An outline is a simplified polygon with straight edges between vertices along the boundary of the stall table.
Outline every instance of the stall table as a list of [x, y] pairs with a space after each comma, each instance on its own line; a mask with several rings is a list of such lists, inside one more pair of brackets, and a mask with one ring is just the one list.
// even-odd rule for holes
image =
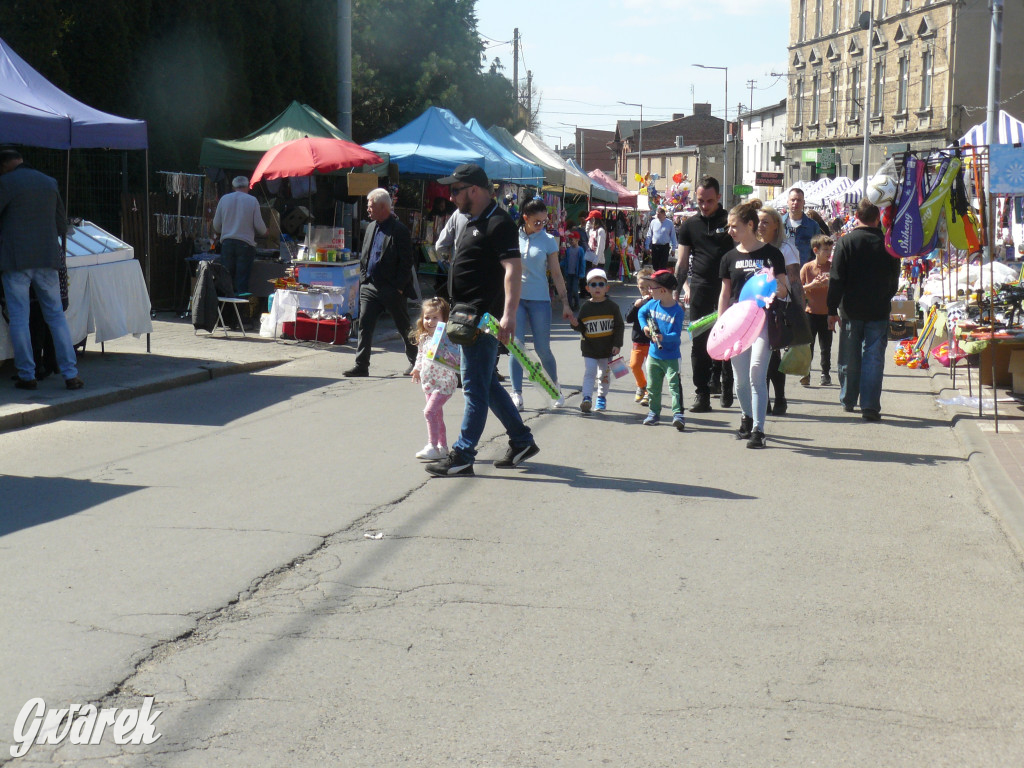
[[349, 312], [350, 299], [349, 290], [345, 288], [324, 286], [307, 290], [279, 289], [274, 292], [271, 307], [265, 322], [261, 324], [260, 335], [266, 338], [277, 338], [281, 335], [283, 322], [295, 322], [297, 311], [302, 311], [310, 314], [324, 312], [340, 316]]

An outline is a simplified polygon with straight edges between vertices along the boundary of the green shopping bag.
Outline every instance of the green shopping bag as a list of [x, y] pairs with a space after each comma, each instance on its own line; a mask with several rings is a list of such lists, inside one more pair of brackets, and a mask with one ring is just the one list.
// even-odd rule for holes
[[782, 356], [779, 366], [779, 370], [788, 375], [803, 377], [809, 375], [812, 356], [810, 345], [796, 345], [788, 348]]

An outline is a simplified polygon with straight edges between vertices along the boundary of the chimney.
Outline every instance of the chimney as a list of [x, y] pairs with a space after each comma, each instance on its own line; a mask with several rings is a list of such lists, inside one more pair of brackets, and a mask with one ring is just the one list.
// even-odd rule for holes
[[673, 113], [672, 118], [673, 121], [682, 119], [686, 116], [682, 113]]
[[698, 115], [711, 116], [711, 103], [695, 103], [693, 106], [694, 115]]

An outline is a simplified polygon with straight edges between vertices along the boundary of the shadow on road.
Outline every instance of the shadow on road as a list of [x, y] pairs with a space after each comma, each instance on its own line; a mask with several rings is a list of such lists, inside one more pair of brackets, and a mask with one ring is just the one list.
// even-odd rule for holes
[[0, 537], [17, 531], [63, 518], [102, 504], [111, 500], [146, 488], [146, 486], [120, 485], [59, 477], [42, 477], [0, 476]]
[[562, 483], [571, 487], [592, 490], [628, 491], [659, 494], [737, 500], [752, 500], [756, 497], [717, 488], [691, 485], [632, 477], [617, 477], [602, 475], [592, 475], [578, 468], [561, 465], [539, 463], [532, 461], [515, 476], [517, 480], [532, 482]]

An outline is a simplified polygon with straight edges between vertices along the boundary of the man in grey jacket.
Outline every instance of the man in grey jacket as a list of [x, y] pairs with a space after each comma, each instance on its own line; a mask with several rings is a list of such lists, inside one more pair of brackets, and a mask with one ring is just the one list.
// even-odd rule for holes
[[76, 390], [85, 386], [78, 376], [76, 356], [60, 297], [58, 270], [61, 264], [60, 236], [66, 234], [68, 227], [65, 210], [54, 179], [23, 165], [23, 158], [15, 149], [0, 150], [0, 267], [10, 322], [10, 333], [18, 376], [15, 384], [19, 389], [34, 390], [37, 386], [35, 375], [36, 367], [29, 328], [30, 288], [33, 288], [53, 340], [59, 368], [67, 389]]

